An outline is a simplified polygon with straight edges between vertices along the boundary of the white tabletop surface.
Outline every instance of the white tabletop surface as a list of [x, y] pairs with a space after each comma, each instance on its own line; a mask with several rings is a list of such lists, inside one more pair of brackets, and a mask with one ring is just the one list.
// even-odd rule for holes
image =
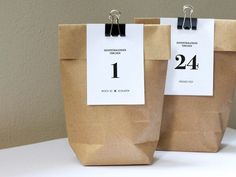
[[76, 158], [69, 145], [68, 144], [67, 139], [61, 139], [49, 141], [41, 143], [5, 149], [0, 150], [0, 177], [80, 177], [159, 177], [196, 177], [194, 176], [203, 177], [236, 177], [236, 130], [228, 128], [224, 137], [221, 151], [217, 153], [197, 153], [175, 152], [156, 152], [155, 155], [156, 160], [153, 165], [139, 166], [120, 166], [98, 167], [83, 167]]

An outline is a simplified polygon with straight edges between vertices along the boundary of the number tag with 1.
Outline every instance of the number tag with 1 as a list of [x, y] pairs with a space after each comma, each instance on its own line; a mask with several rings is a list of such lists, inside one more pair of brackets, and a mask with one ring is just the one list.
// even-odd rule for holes
[[105, 24], [88, 24], [87, 27], [87, 104], [90, 105], [139, 105], [145, 103], [144, 88], [144, 64], [143, 41], [143, 24], [126, 24], [126, 37], [105, 37]]
[[168, 63], [167, 75], [165, 89], [165, 95], [183, 95], [206, 96], [213, 96], [213, 83], [214, 61], [214, 19], [198, 19], [197, 30], [193, 30], [177, 29], [177, 18], [161, 18], [161, 24], [167, 24], [171, 25], [171, 54], [172, 56]]

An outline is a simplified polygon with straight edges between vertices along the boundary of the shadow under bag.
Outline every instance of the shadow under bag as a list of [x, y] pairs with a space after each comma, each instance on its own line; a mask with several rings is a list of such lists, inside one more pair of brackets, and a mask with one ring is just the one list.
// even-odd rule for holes
[[67, 131], [70, 145], [83, 165], [106, 165], [139, 164], [150, 164], [153, 160], [153, 155], [159, 139], [160, 128], [162, 115], [164, 87], [167, 67], [167, 62], [170, 57], [170, 25], [144, 25], [144, 36], [145, 94], [145, 105], [131, 105], [109, 106], [87, 106], [86, 50], [86, 25], [59, 25], [59, 38], [61, 74], [66, 120]]
[[[214, 55], [214, 96], [165, 96], [164, 99], [163, 117], [162, 122], [160, 140], [157, 148], [163, 150], [186, 151], [217, 152], [220, 148], [222, 139], [228, 123], [232, 104], [236, 82], [236, 21], [232, 20], [215, 20]], [[152, 24], [160, 24], [160, 18], [137, 18], [135, 23]]]

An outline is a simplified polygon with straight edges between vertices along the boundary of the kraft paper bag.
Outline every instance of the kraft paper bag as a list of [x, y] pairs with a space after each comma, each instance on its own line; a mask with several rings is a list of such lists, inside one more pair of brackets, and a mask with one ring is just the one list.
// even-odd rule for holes
[[170, 57], [170, 25], [144, 25], [144, 29], [145, 87], [145, 105], [95, 106], [87, 106], [86, 69], [86, 25], [59, 25], [59, 39], [61, 75], [63, 91], [67, 131], [70, 145], [82, 164], [87, 165], [119, 165], [142, 164], [151, 164], [153, 160], [153, 155], [157, 145], [159, 138], [160, 129], [162, 114], [164, 94], [164, 88], [167, 66], [167, 62]]
[[[214, 96], [207, 97], [201, 96], [165, 96], [164, 101], [163, 115], [160, 139], [158, 149], [163, 150], [186, 151], [216, 152], [220, 149], [223, 136], [227, 126], [231, 109], [236, 82], [236, 21], [232, 20], [215, 20], [214, 55]], [[137, 18], [135, 23], [154, 24], [160, 24], [160, 19], [156, 18]]]

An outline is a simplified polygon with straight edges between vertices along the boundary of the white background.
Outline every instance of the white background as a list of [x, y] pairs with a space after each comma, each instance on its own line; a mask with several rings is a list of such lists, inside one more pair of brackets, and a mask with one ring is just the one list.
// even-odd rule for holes
[[215, 153], [200, 153], [159, 151], [155, 153], [155, 159], [153, 165], [120, 166], [109, 166], [87, 167], [80, 165], [80, 162], [76, 158], [66, 139], [60, 139], [37, 144], [2, 150], [0, 150], [0, 176], [3, 177], [235, 177], [236, 151], [236, 130], [231, 129], [227, 129], [226, 134], [223, 140], [221, 152]]

